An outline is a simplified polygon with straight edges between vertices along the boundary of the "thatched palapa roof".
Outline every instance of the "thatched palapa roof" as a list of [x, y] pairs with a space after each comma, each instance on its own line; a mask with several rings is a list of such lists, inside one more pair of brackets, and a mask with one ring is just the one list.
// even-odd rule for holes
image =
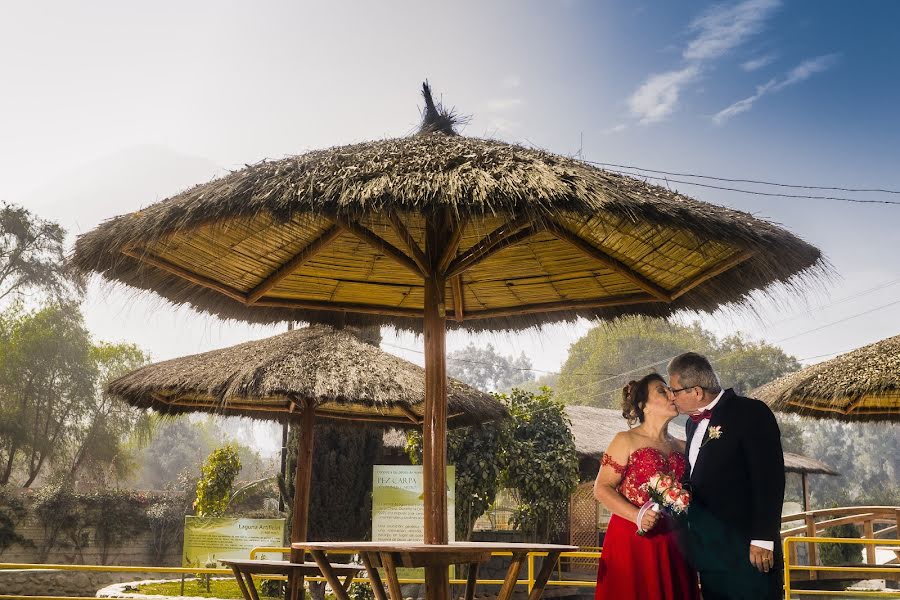
[[[426, 112], [422, 130], [418, 135], [337, 147], [255, 164], [130, 214], [114, 218], [78, 238], [73, 258], [78, 268], [139, 289], [155, 291], [169, 301], [228, 318], [263, 323], [290, 321], [367, 325], [384, 324], [420, 331], [424, 302], [424, 278], [435, 263], [446, 282], [444, 293], [449, 326], [473, 330], [526, 328], [543, 322], [637, 314], [667, 316], [680, 309], [711, 311], [722, 305], [745, 303], [748, 292], [776, 284], [797, 285], [796, 275], [815, 277], [826, 268], [818, 250], [782, 228], [742, 212], [703, 202], [639, 179], [596, 168], [586, 162], [504, 142], [455, 135], [452, 117], [434, 105], [426, 88]], [[426, 223], [442, 223], [449, 238], [439, 262], [430, 261], [425, 243]]]
[[863, 421], [900, 420], [900, 334], [863, 347], [780, 378], [753, 391], [753, 396], [766, 402], [775, 410], [797, 413], [813, 417]]
[[[416, 427], [421, 425], [424, 396], [424, 372], [421, 367], [385, 352], [347, 331], [339, 331], [326, 326], [314, 326], [295, 330], [269, 338], [145, 366], [111, 382], [108, 387], [110, 393], [135, 406], [172, 414], [199, 411], [274, 420], [299, 418], [302, 400], [313, 400], [317, 419], [382, 423], [403, 427]], [[506, 408], [492, 396], [450, 378], [448, 387], [449, 423], [458, 426], [506, 417]]]

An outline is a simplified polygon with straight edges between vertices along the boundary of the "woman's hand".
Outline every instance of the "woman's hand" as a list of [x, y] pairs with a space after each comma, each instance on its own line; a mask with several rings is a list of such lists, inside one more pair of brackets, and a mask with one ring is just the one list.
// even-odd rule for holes
[[658, 510], [650, 509], [645, 511], [640, 523], [638, 524], [640, 531], [650, 532], [659, 520], [660, 514]]

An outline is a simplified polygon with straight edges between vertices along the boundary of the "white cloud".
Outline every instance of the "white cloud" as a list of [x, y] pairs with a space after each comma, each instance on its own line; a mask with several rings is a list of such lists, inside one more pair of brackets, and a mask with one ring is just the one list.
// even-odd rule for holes
[[662, 120], [675, 110], [682, 88], [695, 79], [699, 74], [699, 68], [693, 64], [682, 69], [651, 75], [632, 95], [628, 101], [629, 111], [644, 124], [652, 123]]
[[512, 109], [522, 104], [523, 100], [521, 98], [512, 97], [508, 98], [498, 98], [488, 101], [487, 108], [493, 112], [500, 112]]
[[780, 4], [780, 0], [745, 0], [733, 6], [716, 6], [693, 21], [689, 29], [697, 34], [688, 44], [683, 53], [685, 59], [691, 61], [700, 61], [718, 58], [741, 44], [761, 30], [765, 21]]
[[746, 61], [740, 65], [743, 71], [752, 72], [762, 68], [770, 64], [775, 60], [775, 56], [770, 54], [771, 55], [766, 55]]
[[750, 110], [755, 102], [764, 96], [781, 90], [787, 87], [804, 81], [813, 75], [827, 70], [837, 63], [838, 54], [829, 54], [804, 61], [789, 71], [785, 77], [780, 81], [773, 79], [763, 85], [758, 87], [753, 95], [736, 102], [715, 114], [712, 119], [716, 124], [721, 125], [733, 117]]
[[602, 132], [604, 135], [608, 135], [618, 133], [624, 131], [628, 128], [628, 125], [624, 123], [621, 123], [607, 129]]
[[829, 69], [837, 63], [839, 55], [835, 53], [806, 60], [801, 63], [790, 71], [785, 80], [778, 84], [777, 90], [804, 81], [817, 73], [823, 72]]
[[762, 30], [765, 22], [780, 4], [781, 0], [745, 0], [728, 6], [717, 6], [707, 11], [692, 21], [688, 29], [693, 35], [682, 52], [683, 67], [649, 76], [631, 96], [628, 101], [629, 110], [643, 125], [663, 120], [675, 111], [680, 97], [686, 86], [697, 80], [706, 65], [729, 52]]

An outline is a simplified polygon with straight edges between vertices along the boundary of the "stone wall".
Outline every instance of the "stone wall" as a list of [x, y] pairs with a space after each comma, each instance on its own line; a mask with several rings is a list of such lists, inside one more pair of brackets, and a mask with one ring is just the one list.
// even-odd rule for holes
[[[32, 516], [30, 516], [16, 528], [16, 532], [31, 542], [30, 546], [13, 545], [0, 554], [0, 563], [39, 563], [39, 549], [45, 539], [41, 524]], [[133, 538], [126, 544], [110, 549], [107, 564], [127, 566], [151, 564], [151, 537], [149, 532], [143, 532]], [[87, 544], [77, 552], [72, 548], [53, 548], [44, 562], [48, 564], [101, 564], [100, 550], [93, 542], [93, 532], [89, 528]], [[181, 566], [181, 554], [182, 540], [179, 532], [179, 539], [174, 541], [162, 564], [154, 566]]]
[[[30, 570], [0, 570], [0, 594], [30, 596], [94, 596], [98, 590], [111, 584], [146, 579], [156, 579], [165, 578], [166, 574], [133, 572], [119, 573], [28, 569]], [[181, 577], [173, 573], [172, 578]]]

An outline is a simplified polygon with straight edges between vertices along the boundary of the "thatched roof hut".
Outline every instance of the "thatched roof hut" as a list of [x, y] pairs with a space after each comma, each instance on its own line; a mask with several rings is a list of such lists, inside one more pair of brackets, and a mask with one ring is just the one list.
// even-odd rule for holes
[[811, 417], [861, 421], [884, 421], [900, 419], [900, 334], [860, 348], [827, 361], [816, 364], [768, 383], [753, 391], [754, 396], [768, 403], [774, 410], [792, 412]]
[[[421, 367], [386, 352], [345, 330], [336, 330], [327, 326], [313, 326], [293, 330], [276, 336], [199, 354], [168, 360], [143, 367], [111, 382], [107, 388], [110, 393], [135, 406], [172, 414], [197, 411], [274, 420], [299, 420], [304, 400], [313, 401], [317, 419], [379, 423], [396, 427], [421, 427], [424, 399], [424, 371]], [[456, 426], [503, 418], [508, 414], [503, 404], [488, 394], [451, 378], [448, 389], [449, 423]]]
[[636, 314], [667, 316], [680, 309], [706, 310], [745, 303], [748, 292], [776, 284], [796, 285], [798, 274], [814, 277], [825, 268], [819, 251], [784, 229], [746, 213], [706, 203], [638, 179], [597, 168], [581, 160], [494, 140], [456, 136], [452, 116], [434, 105], [427, 90], [425, 120], [420, 135], [336, 147], [254, 165], [193, 188], [136, 212], [112, 219], [78, 238], [73, 258], [80, 269], [135, 288], [153, 291], [177, 305], [186, 304], [205, 312], [251, 322], [304, 321], [337, 324], [387, 324], [420, 332], [424, 304], [423, 273], [427, 273], [426, 220], [441, 213], [451, 237], [440, 265], [444, 277], [448, 326], [478, 330], [517, 329], [545, 322]]

